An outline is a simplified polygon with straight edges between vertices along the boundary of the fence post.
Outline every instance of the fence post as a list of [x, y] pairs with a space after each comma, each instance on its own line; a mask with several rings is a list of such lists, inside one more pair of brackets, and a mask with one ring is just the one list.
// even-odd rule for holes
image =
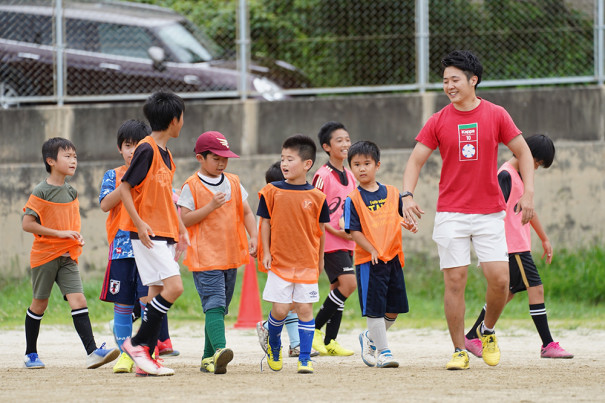
[[605, 51], [604, 41], [605, 17], [605, 0], [597, 0], [595, 4], [595, 70], [598, 85], [603, 85], [605, 77], [605, 69], [604, 65]]
[[416, 78], [418, 87], [420, 93], [425, 93], [428, 82], [429, 52], [429, 9], [428, 0], [416, 0], [415, 8], [416, 50]]
[[63, 14], [63, 7], [62, 0], [56, 0], [55, 7], [55, 21], [56, 43], [56, 87], [57, 105], [62, 106], [64, 102], [64, 50]]
[[248, 30], [249, 24], [249, 18], [248, 13], [247, 0], [239, 0], [237, 12], [238, 28], [238, 32], [236, 42], [238, 48], [237, 55], [237, 60], [238, 70], [240, 75], [239, 79], [238, 90], [240, 94], [240, 98], [242, 101], [246, 100], [249, 90], [247, 76], [248, 66], [250, 58], [249, 53], [249, 48], [250, 42]]

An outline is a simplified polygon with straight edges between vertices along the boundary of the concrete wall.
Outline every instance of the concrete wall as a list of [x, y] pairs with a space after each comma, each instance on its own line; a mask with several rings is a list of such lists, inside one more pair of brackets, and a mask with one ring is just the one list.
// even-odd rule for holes
[[[402, 173], [416, 134], [430, 115], [448, 102], [443, 94], [427, 94], [305, 99], [296, 99], [277, 103], [224, 101], [218, 102], [188, 102], [183, 130], [179, 139], [171, 140], [169, 147], [176, 157], [177, 171], [174, 186], [180, 186], [187, 177], [198, 168], [192, 154], [193, 143], [201, 131], [218, 130], [226, 134], [233, 150], [244, 156], [230, 161], [229, 171], [239, 174], [249, 192], [251, 207], [256, 208], [256, 193], [264, 184], [264, 172], [271, 163], [278, 160], [281, 141], [290, 134], [303, 133], [315, 136], [319, 126], [327, 120], [340, 120], [346, 124], [353, 139], [373, 139], [384, 149], [380, 181], [400, 187]], [[140, 104], [27, 108], [0, 111], [0, 260], [0, 275], [18, 277], [27, 274], [32, 235], [22, 232], [20, 224], [22, 209], [33, 187], [47, 176], [39, 154], [45, 138], [60, 136], [71, 138], [78, 148], [79, 167], [71, 182], [79, 190], [82, 216], [82, 232], [87, 242], [81, 260], [81, 268], [84, 273], [105, 270], [107, 251], [104, 225], [105, 215], [98, 206], [98, 193], [103, 172], [121, 163], [115, 144], [115, 133], [121, 122], [129, 118], [143, 119]], [[536, 208], [555, 248], [572, 248], [603, 241], [605, 237], [605, 207], [605, 149], [603, 115], [603, 92], [601, 88], [494, 91], [479, 93], [483, 97], [506, 107], [524, 133], [545, 132], [555, 139], [558, 157], [550, 169], [536, 171]], [[422, 171], [415, 198], [427, 212], [418, 234], [405, 236], [406, 253], [436, 253], [431, 236], [440, 167], [439, 155], [435, 152]], [[314, 170], [327, 160], [325, 154], [319, 154]], [[511, 156], [504, 146], [500, 156], [501, 162]]]

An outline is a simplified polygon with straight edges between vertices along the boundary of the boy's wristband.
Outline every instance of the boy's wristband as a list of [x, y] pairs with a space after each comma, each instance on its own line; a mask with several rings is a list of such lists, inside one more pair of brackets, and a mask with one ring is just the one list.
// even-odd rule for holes
[[408, 191], [404, 192], [401, 196], [401, 198], [403, 198], [409, 196], [413, 197], [413, 193]]

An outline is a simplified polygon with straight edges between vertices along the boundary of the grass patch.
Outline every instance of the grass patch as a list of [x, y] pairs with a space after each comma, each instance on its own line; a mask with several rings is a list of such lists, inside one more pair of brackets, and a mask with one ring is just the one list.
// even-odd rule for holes
[[[548, 266], [536, 255], [536, 262], [545, 286], [546, 305], [552, 326], [573, 329], [581, 327], [605, 328], [605, 248], [596, 246], [572, 252], [563, 250], [558, 252], [552, 264]], [[443, 310], [443, 279], [436, 260], [426, 256], [414, 256], [410, 253], [404, 270], [410, 308], [410, 312], [400, 317], [400, 326], [411, 328], [429, 327], [447, 330]], [[19, 280], [4, 280], [0, 287], [2, 302], [0, 309], [0, 326], [12, 328], [23, 326], [26, 309], [31, 301], [31, 283], [29, 277]], [[191, 273], [183, 269], [182, 274], [185, 291], [170, 311], [170, 320], [173, 324], [202, 322], [204, 318], [199, 298], [194, 285]], [[84, 287], [92, 322], [97, 325], [108, 321], [113, 317], [112, 304], [102, 302], [98, 299], [102, 283], [101, 273], [97, 276], [86, 279]], [[479, 268], [470, 266], [466, 296], [467, 326], [472, 323], [484, 304], [485, 280]], [[533, 324], [528, 314], [527, 293], [520, 293], [506, 308], [502, 316], [501, 328], [508, 325], [532, 328]], [[50, 299], [48, 308], [44, 316], [44, 324], [72, 324], [69, 305], [63, 299], [59, 290], [55, 285]], [[342, 324], [343, 328], [357, 328], [365, 326], [365, 320], [361, 315], [356, 291], [347, 301]], [[240, 269], [238, 275], [235, 294], [226, 320], [229, 326], [236, 322], [240, 304], [240, 294], [244, 270]], [[319, 280], [321, 301], [329, 293], [329, 282], [323, 274]], [[264, 273], [256, 273], [261, 294], [266, 278]], [[264, 316], [270, 311], [270, 304], [261, 300]], [[316, 303], [315, 308], [316, 312], [322, 303]]]

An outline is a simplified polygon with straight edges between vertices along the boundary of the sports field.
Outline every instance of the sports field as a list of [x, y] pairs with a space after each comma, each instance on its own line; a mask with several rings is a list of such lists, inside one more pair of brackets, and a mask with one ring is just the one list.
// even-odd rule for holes
[[[22, 369], [23, 330], [3, 330], [0, 354], [0, 401], [47, 401], [58, 402], [93, 401], [122, 402], [145, 401], [269, 401], [273, 402], [292, 401], [319, 402], [349, 401], [409, 401], [578, 402], [605, 401], [605, 331], [592, 329], [556, 330], [556, 337], [567, 350], [576, 354], [572, 360], [539, 359], [539, 342], [534, 330], [500, 331], [499, 336], [502, 358], [498, 367], [489, 367], [480, 359], [471, 356], [471, 369], [464, 371], [446, 371], [443, 366], [449, 360], [452, 348], [447, 331], [423, 329], [406, 330], [404, 319], [389, 333], [390, 347], [401, 365], [396, 369], [369, 368], [362, 363], [359, 354], [358, 331], [345, 331], [339, 337], [340, 343], [355, 350], [353, 357], [316, 357], [314, 361], [315, 373], [311, 375], [296, 374], [296, 359], [285, 357], [283, 371], [273, 373], [264, 362], [261, 373], [262, 354], [254, 330], [227, 329], [228, 346], [234, 349], [235, 356], [225, 375], [204, 374], [199, 371], [200, 356], [203, 346], [201, 328], [175, 327], [171, 332], [174, 347], [182, 352], [179, 357], [167, 357], [164, 364], [176, 370], [175, 376], [160, 378], [138, 378], [133, 374], [113, 374], [110, 365], [94, 370], [84, 369], [85, 355], [75, 331], [69, 326], [42, 326], [37, 350], [47, 368], [39, 370]], [[108, 330], [97, 332], [97, 341], [113, 342]]]

